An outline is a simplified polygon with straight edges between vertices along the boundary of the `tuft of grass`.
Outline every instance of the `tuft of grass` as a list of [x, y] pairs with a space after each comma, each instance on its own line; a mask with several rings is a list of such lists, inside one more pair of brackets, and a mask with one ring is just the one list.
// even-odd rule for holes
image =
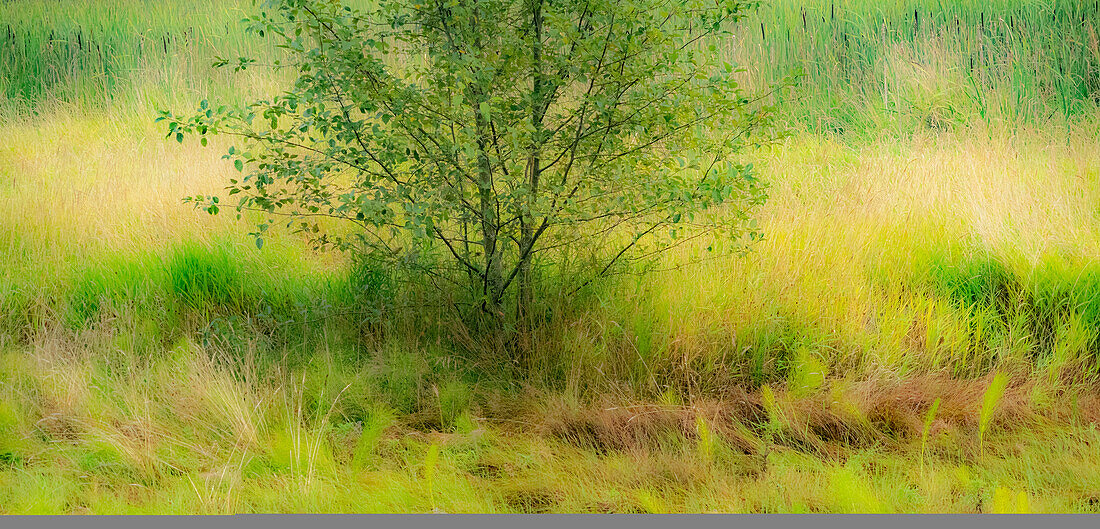
[[921, 436], [920, 461], [920, 467], [923, 471], [927, 443], [929, 434], [937, 411], [942, 400], [941, 398], [937, 397], [929, 409], [925, 416]]
[[994, 491], [992, 512], [1000, 514], [1027, 514], [1032, 512], [1030, 508], [1029, 500], [1026, 492], [1022, 491], [1015, 493], [1004, 486], [999, 486]]
[[661, 498], [652, 492], [645, 490], [639, 490], [635, 492], [635, 499], [645, 512], [651, 514], [665, 514], [671, 512], [669, 508]]
[[66, 323], [72, 328], [87, 328], [105, 309], [117, 314], [124, 310], [127, 303], [148, 303], [153, 294], [150, 288], [156, 281], [153, 276], [157, 269], [147, 255], [135, 258], [115, 258], [102, 263], [98, 263], [81, 271], [70, 296], [65, 317]]
[[26, 444], [23, 440], [23, 421], [21, 415], [9, 400], [6, 398], [0, 402], [0, 467], [16, 468], [20, 466], [25, 456]]
[[413, 351], [399, 344], [390, 344], [375, 357], [377, 363], [372, 375], [375, 385], [394, 409], [405, 414], [415, 413], [420, 410], [424, 391], [424, 379], [428, 369], [425, 359]]
[[375, 459], [379, 445], [387, 429], [393, 427], [397, 420], [391, 409], [383, 407], [375, 407], [362, 424], [360, 435], [356, 441], [352, 456], [352, 463], [355, 468], [367, 469], [375, 466]]
[[697, 437], [696, 446], [697, 455], [704, 465], [708, 467], [714, 463], [717, 442], [714, 434], [708, 424], [705, 418], [701, 415], [696, 415], [695, 432]]
[[428, 497], [433, 511], [436, 510], [435, 495], [435, 481], [436, 467], [438, 463], [440, 453], [440, 449], [438, 445], [434, 443], [429, 446], [424, 458], [422, 466], [423, 479], [426, 484]]
[[826, 366], [807, 349], [804, 347], [799, 349], [795, 365], [789, 370], [788, 383], [791, 392], [797, 395], [801, 395], [814, 392], [823, 386], [826, 380], [827, 370]]
[[455, 428], [458, 421], [470, 408], [473, 398], [473, 390], [461, 380], [453, 379], [447, 381], [440, 386], [434, 386], [440, 415], [440, 427], [445, 430], [451, 430]]
[[849, 464], [834, 471], [831, 476], [829, 492], [835, 506], [832, 510], [836, 512], [857, 513], [882, 513], [887, 512], [885, 508], [875, 496], [873, 490], [860, 475], [856, 468]]
[[210, 246], [192, 243], [187, 243], [175, 249], [168, 258], [165, 266], [172, 294], [186, 306], [195, 309], [214, 307], [221, 307], [239, 310], [245, 308], [247, 303], [244, 293], [244, 280], [240, 268], [224, 245]]
[[994, 414], [1003, 396], [1007, 383], [1007, 377], [1001, 372], [996, 372], [989, 386], [983, 395], [981, 411], [979, 419], [979, 443], [981, 451], [984, 457], [984, 438]]

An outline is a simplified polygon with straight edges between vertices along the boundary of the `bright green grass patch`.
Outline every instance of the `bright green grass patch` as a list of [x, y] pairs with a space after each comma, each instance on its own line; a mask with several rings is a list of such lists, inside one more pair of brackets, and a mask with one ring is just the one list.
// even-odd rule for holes
[[[999, 258], [980, 250], [932, 252], [918, 267], [926, 271], [911, 278], [911, 288], [928, 289], [936, 298], [943, 299], [967, 329], [963, 348], [955, 358], [958, 373], [982, 374], [992, 366], [997, 357], [1016, 357], [1032, 365], [1045, 365], [1055, 370], [1070, 366], [1088, 377], [1095, 376], [1100, 323], [1100, 271], [1092, 264], [1069, 265], [1066, 260], [1053, 258], [1042, 261], [1021, 273]], [[933, 305], [928, 305], [928, 314], [932, 315]]]
[[171, 295], [190, 308], [219, 307], [234, 310], [241, 310], [248, 306], [249, 302], [245, 292], [245, 278], [239, 263], [225, 245], [209, 246], [192, 243], [186, 243], [172, 250], [165, 263], [165, 270]]
[[155, 255], [147, 254], [133, 258], [113, 257], [90, 266], [77, 273], [69, 300], [65, 320], [70, 326], [78, 328], [86, 327], [105, 310], [121, 310], [126, 302], [151, 303], [157, 293], [155, 289], [164, 282], [162, 270]]
[[[153, 324], [171, 332], [185, 323], [180, 317], [188, 313], [197, 315], [207, 322], [231, 316], [254, 318], [261, 315], [271, 322], [311, 320], [328, 311], [353, 313], [361, 320], [380, 317], [389, 287], [387, 275], [366, 265], [354, 267], [345, 273], [327, 274], [301, 269], [301, 258], [275, 245], [267, 253], [243, 251], [225, 238], [214, 242], [186, 241], [159, 252], [122, 253], [102, 259], [90, 259], [77, 266], [68, 278], [60, 277], [53, 283], [42, 282], [31, 291], [28, 277], [13, 273], [0, 278], [11, 285], [0, 298], [0, 307], [9, 320], [5, 330], [19, 331], [19, 311], [36, 302], [60, 307], [63, 321], [70, 329], [86, 329], [98, 323], [104, 318], [124, 316], [124, 322], [146, 331], [154, 331]], [[232, 326], [232, 321], [222, 320], [221, 327]]]

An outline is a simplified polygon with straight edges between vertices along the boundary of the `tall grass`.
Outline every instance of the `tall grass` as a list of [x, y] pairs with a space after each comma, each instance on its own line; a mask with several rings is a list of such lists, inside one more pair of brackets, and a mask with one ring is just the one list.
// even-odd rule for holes
[[906, 130], [916, 127], [948, 129], [978, 121], [1007, 124], [1055, 122], [1068, 125], [1075, 117], [1094, 113], [1100, 101], [1100, 49], [1096, 35], [1100, 28], [1100, 4], [1094, 1], [958, 1], [908, 0], [897, 2], [875, 2], [864, 0], [767, 1], [739, 30], [738, 39], [730, 43], [729, 52], [748, 72], [749, 83], [759, 86], [773, 83], [792, 71], [803, 75], [793, 100], [780, 101], [792, 123], [820, 132], [850, 131], [869, 134], [884, 130]]
[[268, 60], [276, 56], [274, 48], [261, 39], [246, 34], [240, 21], [252, 8], [252, 2], [242, 0], [230, 2], [198, 1], [89, 1], [16, 0], [0, 4], [0, 111], [9, 116], [60, 108], [99, 109], [113, 108], [149, 112], [167, 105], [190, 105], [201, 98], [237, 100], [238, 95], [250, 93], [248, 83], [270, 84], [256, 77], [237, 76], [232, 80], [210, 66], [215, 55], [234, 56], [246, 55]]
[[[790, 123], [813, 131], [850, 132], [872, 137], [878, 131], [923, 127], [946, 129], [978, 121], [1007, 125], [1056, 121], [1067, 126], [1078, 116], [1093, 114], [1100, 103], [1100, 3], [1072, 0], [1010, 2], [908, 0], [890, 3], [861, 0], [774, 0], [763, 4], [737, 28], [724, 53], [746, 70], [747, 84], [763, 88], [797, 71], [802, 77], [797, 90], [776, 100]], [[266, 40], [246, 34], [239, 20], [252, 9], [251, 2], [86, 1], [17, 0], [0, 5], [0, 110], [16, 114], [63, 106], [84, 108], [135, 107], [149, 112], [158, 107], [188, 107], [200, 99], [236, 100], [247, 94], [274, 89], [272, 80], [249, 75], [232, 77], [209, 66], [215, 56], [250, 56], [269, 63], [278, 55]]]

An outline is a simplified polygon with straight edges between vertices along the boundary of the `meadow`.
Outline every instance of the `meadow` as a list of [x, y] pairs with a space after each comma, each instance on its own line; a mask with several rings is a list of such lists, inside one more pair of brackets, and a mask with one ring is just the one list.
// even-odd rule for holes
[[710, 256], [706, 241], [680, 246], [649, 272], [620, 274], [568, 296], [564, 284], [543, 287], [553, 322], [530, 333], [535, 352], [523, 365], [479, 348], [476, 337], [451, 321], [429, 285], [404, 282], [341, 253], [315, 251], [299, 235], [273, 230], [260, 250], [248, 235], [252, 219], [208, 215], [180, 199], [221, 189], [234, 172], [219, 136], [207, 146], [166, 140], [156, 110], [197, 108], [200, 100], [242, 101], [280, 89], [286, 78], [212, 69], [215, 56], [279, 54], [238, 25], [251, 2], [13, 0], [0, 4], [0, 513], [469, 512], [1100, 512], [1100, 132], [1100, 2], [1028, 1], [768, 1], [737, 27], [737, 37], [718, 51], [742, 67], [746, 86], [764, 86], [797, 73], [795, 88], [775, 100], [787, 136], [742, 154], [771, 186], [757, 219], [765, 236], [746, 256]]

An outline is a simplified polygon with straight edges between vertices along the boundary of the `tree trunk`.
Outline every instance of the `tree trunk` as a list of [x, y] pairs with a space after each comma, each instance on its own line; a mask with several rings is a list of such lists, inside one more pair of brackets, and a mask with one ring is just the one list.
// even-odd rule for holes
[[476, 116], [475, 121], [477, 134], [478, 154], [478, 179], [482, 236], [482, 243], [484, 251], [484, 265], [485, 275], [480, 290], [484, 298], [483, 307], [495, 315], [500, 313], [500, 304], [503, 294], [503, 254], [498, 241], [499, 231], [498, 206], [493, 187], [493, 178], [488, 152], [490, 146], [489, 121], [481, 110], [482, 105], [486, 103], [485, 91], [479, 89], [475, 92]]
[[533, 133], [527, 167], [527, 175], [529, 190], [527, 201], [528, 209], [521, 214], [521, 234], [518, 251], [521, 258], [518, 280], [517, 311], [521, 325], [530, 323], [529, 305], [533, 302], [533, 280], [530, 263], [531, 247], [534, 243], [535, 231], [535, 220], [531, 214], [538, 201], [541, 170], [541, 150], [545, 109], [544, 101], [546, 86], [546, 80], [542, 68], [543, 0], [532, 0], [532, 87], [530, 107], [530, 117]]
[[[482, 285], [474, 285], [474, 292], [480, 292], [482, 297], [482, 308], [496, 319], [501, 315], [500, 304], [502, 300], [504, 284], [503, 273], [503, 252], [498, 240], [500, 235], [499, 202], [494, 191], [492, 168], [489, 155], [491, 118], [487, 113], [491, 88], [486, 80], [479, 80], [467, 86], [469, 100], [473, 103], [477, 147], [477, 183], [479, 190], [479, 212], [482, 235], [482, 244], [484, 252], [484, 273]], [[472, 46], [479, 50], [482, 45], [480, 36], [477, 32]], [[476, 15], [473, 19], [474, 24], [483, 17], [475, 3], [474, 7]]]

